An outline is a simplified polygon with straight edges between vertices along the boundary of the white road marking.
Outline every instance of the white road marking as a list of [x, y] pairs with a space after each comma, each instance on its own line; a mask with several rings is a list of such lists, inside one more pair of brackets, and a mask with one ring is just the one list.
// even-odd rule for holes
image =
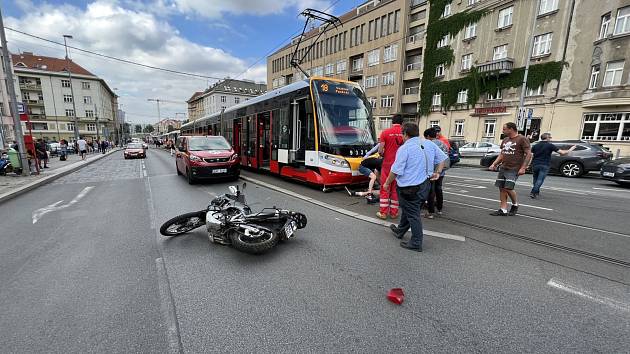
[[[496, 202], [499, 202], [499, 200], [488, 198], [474, 196], [456, 193], [450, 192], [445, 191], [444, 194], [449, 194], [456, 195], [464, 197], [478, 199]], [[519, 203], [519, 206], [540, 209], [549, 211], [553, 211], [554, 209], [529, 205], [527, 204], [523, 204]]]
[[[563, 192], [582, 195], [589, 194], [593, 195], [598, 193], [582, 190], [572, 189], [559, 187], [545, 186], [544, 185], [543, 189]], [[489, 182], [494, 183], [497, 179], [492, 179], [480, 178], [476, 180], [470, 180], [470, 177], [466, 177], [448, 174], [447, 177], [451, 177], [465, 179], [464, 183], [465, 182], [473, 182], [478, 181]], [[527, 182], [523, 182], [517, 181], [515, 185], [526, 187], [531, 187], [534, 185]], [[465, 184], [461, 186], [467, 187]], [[447, 185], [447, 182], [443, 183]], [[457, 185], [457, 183], [454, 184]], [[596, 189], [598, 188], [593, 188]]]
[[67, 204], [63, 205], [58, 205], [64, 201], [62, 200], [57, 202], [36, 210], [32, 214], [32, 223], [35, 224], [40, 218], [46, 214], [51, 212], [56, 211], [67, 208], [75, 204], [83, 198], [88, 192], [94, 188], [94, 186], [88, 186], [83, 189], [78, 195]]
[[[585, 226], [572, 224], [560, 221], [541, 218], [533, 216], [525, 215], [521, 214], [517, 214], [516, 217], [521, 217], [538, 220], [551, 223], [582, 229], [619, 236], [623, 237], [630, 238], [630, 235], [625, 234], [616, 232], [599, 229]], [[478, 209], [494, 211], [495, 209], [476, 205], [446, 200], [444, 201], [450, 204], [461, 205]]]
[[593, 189], [598, 190], [604, 190], [608, 191], [623, 192], [630, 193], [630, 190], [617, 189], [609, 188], [605, 188], [593, 187]]
[[445, 185], [451, 185], [459, 187], [469, 188], [480, 189], [484, 189], [488, 188], [486, 186], [474, 185], [462, 183], [444, 182]]
[[603, 296], [587, 290], [578, 288], [578, 287], [568, 284], [562, 282], [558, 280], [551, 278], [547, 283], [548, 286], [579, 296], [585, 299], [593, 301], [610, 307], [620, 311], [630, 312], [630, 304]]
[[[323, 202], [294, 192], [256, 179], [254, 178], [241, 175], [241, 179], [249, 181], [284, 194], [292, 196], [296, 198], [342, 214], [369, 222], [387, 227], [391, 224], [391, 222], [367, 216]], [[465, 242], [466, 238], [462, 236], [436, 232], [428, 230], [423, 230], [423, 234], [426, 235], [440, 238], [444, 238], [458, 241]]]

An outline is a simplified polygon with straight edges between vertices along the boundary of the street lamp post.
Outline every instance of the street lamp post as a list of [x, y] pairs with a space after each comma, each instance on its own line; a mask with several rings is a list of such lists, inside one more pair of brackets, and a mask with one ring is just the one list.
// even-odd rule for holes
[[157, 104], [158, 121], [157, 128], [157, 133], [159, 136], [160, 130], [160, 123], [161, 119], [160, 114], [160, 99], [147, 99], [147, 101], [155, 101]]
[[64, 40], [64, 44], [66, 55], [66, 67], [68, 74], [70, 84], [70, 88], [72, 97], [73, 112], [74, 124], [74, 135], [75, 141], [79, 141], [79, 131], [77, 115], [75, 100], [73, 89], [72, 79], [69, 55], [68, 57], [67, 39], [73, 39], [73, 36], [69, 35], [63, 35]]

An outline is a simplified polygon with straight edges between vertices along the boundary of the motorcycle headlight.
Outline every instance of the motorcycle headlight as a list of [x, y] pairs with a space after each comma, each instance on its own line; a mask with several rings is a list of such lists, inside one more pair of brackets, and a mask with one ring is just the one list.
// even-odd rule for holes
[[195, 155], [191, 155], [193, 154], [189, 155], [190, 162], [191, 161], [199, 162], [203, 160], [199, 157]]

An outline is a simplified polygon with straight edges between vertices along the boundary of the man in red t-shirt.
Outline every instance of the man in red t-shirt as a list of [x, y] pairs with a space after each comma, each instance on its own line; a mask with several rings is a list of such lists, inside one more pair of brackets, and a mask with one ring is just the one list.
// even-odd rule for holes
[[401, 125], [403, 121], [403, 117], [399, 114], [392, 115], [392, 126], [381, 133], [380, 138], [379, 154], [384, 157], [381, 169], [380, 209], [376, 216], [382, 219], [386, 219], [388, 215], [392, 218], [397, 218], [399, 206], [395, 180], [390, 184], [388, 188], [384, 188], [385, 181], [389, 175], [390, 171], [395, 159], [398, 148], [403, 144], [403, 137], [401, 129]]
[[441, 134], [441, 128], [438, 126], [434, 126], [433, 128], [437, 133], [437, 139], [441, 141], [447, 148], [446, 154], [447, 152], [447, 155], [450, 151], [451, 147], [448, 138]]

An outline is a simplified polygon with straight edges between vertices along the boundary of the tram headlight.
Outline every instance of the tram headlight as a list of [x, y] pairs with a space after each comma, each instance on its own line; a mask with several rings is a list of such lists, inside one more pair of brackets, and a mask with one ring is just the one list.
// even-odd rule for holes
[[346, 168], [350, 168], [349, 164], [345, 159], [336, 157], [333, 156], [325, 153], [320, 153], [320, 161], [326, 164], [333, 165], [331, 166]]

